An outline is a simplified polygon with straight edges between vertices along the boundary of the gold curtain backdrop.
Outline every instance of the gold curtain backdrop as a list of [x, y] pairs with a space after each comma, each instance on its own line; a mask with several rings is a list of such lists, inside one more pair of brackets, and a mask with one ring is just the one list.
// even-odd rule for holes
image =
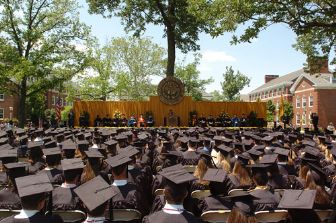
[[145, 114], [147, 111], [151, 111], [153, 114], [156, 126], [163, 126], [164, 122], [164, 117], [167, 117], [170, 109], [172, 109], [176, 116], [180, 116], [181, 126], [187, 126], [188, 124], [189, 112], [196, 110], [199, 115], [203, 115], [207, 117], [210, 115], [216, 117], [223, 112], [227, 113], [231, 116], [235, 115], [240, 116], [243, 114], [247, 115], [252, 111], [256, 111], [258, 118], [266, 118], [266, 103], [262, 102], [222, 102], [200, 101], [193, 101], [190, 96], [185, 96], [181, 102], [175, 105], [168, 105], [161, 102], [158, 96], [152, 96], [149, 101], [76, 101], [74, 104], [75, 122], [75, 126], [79, 126], [79, 120], [80, 114], [86, 111], [90, 114], [90, 126], [93, 126], [95, 117], [98, 115], [103, 118], [108, 114], [111, 119], [114, 115], [116, 111], [118, 111], [125, 115], [128, 119], [132, 114], [137, 117], [141, 114]]

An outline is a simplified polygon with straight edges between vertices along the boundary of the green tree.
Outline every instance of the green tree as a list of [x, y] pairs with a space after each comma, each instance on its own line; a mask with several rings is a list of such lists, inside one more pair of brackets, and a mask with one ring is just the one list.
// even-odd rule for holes
[[266, 121], [269, 122], [273, 122], [274, 120], [274, 116], [276, 108], [276, 107], [271, 100], [268, 100], [266, 104], [266, 111], [267, 109], [266, 117]]
[[223, 75], [223, 82], [221, 82], [222, 92], [222, 98], [223, 100], [232, 101], [240, 101], [240, 93], [239, 93], [244, 87], [249, 85], [250, 81], [250, 79], [246, 76], [238, 71], [237, 70], [236, 74], [232, 67], [226, 67], [226, 71]]
[[79, 21], [78, 12], [77, 14], [78, 5], [75, 0], [29, 0], [25, 1], [17, 0], [0, 0], [0, 69], [1, 73], [0, 80], [0, 85], [2, 89], [12, 94], [18, 95], [19, 99], [19, 121], [21, 126], [24, 125], [26, 117], [26, 104], [27, 100], [34, 95], [56, 86], [64, 81], [69, 79], [84, 68], [86, 56], [85, 51], [78, 49], [78, 44], [85, 44], [86, 41], [90, 41], [90, 29]]
[[[336, 23], [335, 2], [331, 0], [276, 0], [272, 1], [256, 0], [233, 1], [219, 0], [208, 1], [204, 0], [189, 0], [190, 6], [190, 12], [196, 16], [208, 21], [208, 31], [214, 36], [220, 35], [227, 31], [236, 31], [240, 24], [245, 24], [245, 29], [239, 37], [236, 34], [233, 39], [233, 43], [246, 42], [250, 42], [253, 38], [257, 38], [260, 32], [264, 30], [273, 24], [278, 23], [283, 23], [288, 25], [298, 36], [295, 47], [307, 55], [309, 61], [311, 61], [320, 56], [328, 56], [331, 52], [336, 43]], [[332, 63], [336, 63], [336, 58], [335, 56]]]
[[286, 100], [284, 102], [284, 113], [282, 117], [279, 118], [284, 122], [284, 123], [289, 124], [293, 118], [294, 117], [293, 106], [291, 103]]
[[197, 71], [197, 65], [198, 67], [200, 60], [200, 56], [196, 54], [193, 62], [186, 65], [183, 65], [183, 61], [181, 65], [177, 65], [175, 74], [177, 78], [178, 78], [183, 82], [185, 89], [185, 95], [190, 96], [192, 96], [193, 100], [197, 100], [198, 101], [202, 100], [202, 95], [205, 91], [205, 86], [215, 81], [211, 78], [205, 79], [200, 79], [200, 73], [198, 69]]
[[106, 0], [87, 0], [90, 9], [90, 13], [94, 13], [101, 14], [106, 17], [117, 16], [121, 18], [127, 32], [132, 31], [134, 35], [139, 37], [146, 29], [146, 24], [160, 25], [164, 27], [164, 36], [167, 40], [167, 46], [168, 58], [167, 62], [166, 75], [174, 75], [175, 57], [176, 47], [185, 53], [191, 50], [198, 50], [199, 46], [197, 42], [199, 38], [199, 33], [205, 30], [204, 21], [200, 20], [199, 17], [190, 14], [188, 10], [189, 6], [188, 0], [171, 0], [167, 1], [159, 0], [120, 0], [116, 1]]
[[164, 49], [152, 42], [151, 38], [139, 38], [130, 37], [126, 38], [117, 38], [113, 39], [101, 47], [97, 46], [92, 48], [90, 55], [91, 55], [90, 66], [81, 74], [76, 76], [75, 81], [79, 87], [76, 93], [71, 94], [80, 95], [82, 99], [100, 100], [115, 99], [142, 100], [155, 93], [157, 87], [150, 83], [153, 76], [163, 76], [165, 60], [164, 57]]
[[211, 93], [212, 95], [212, 101], [223, 101], [224, 100], [223, 96], [220, 91], [216, 90]]

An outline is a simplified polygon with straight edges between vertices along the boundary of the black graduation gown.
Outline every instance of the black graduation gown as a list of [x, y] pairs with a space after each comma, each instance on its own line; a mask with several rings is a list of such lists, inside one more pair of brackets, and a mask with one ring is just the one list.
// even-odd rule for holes
[[281, 175], [296, 175], [296, 172], [295, 167], [287, 164], [279, 164], [278, 162], [278, 166], [279, 172]]
[[191, 182], [190, 191], [190, 192], [198, 190], [207, 190], [209, 189], [209, 185], [200, 183], [199, 180], [195, 180]]
[[181, 164], [184, 165], [197, 165], [198, 163], [199, 157], [200, 157], [198, 153], [194, 151], [186, 151], [182, 153]]
[[36, 213], [36, 214], [29, 218], [21, 219], [17, 219], [13, 218], [16, 216], [11, 216], [0, 221], [0, 223], [63, 223], [63, 221], [58, 215], [52, 216], [45, 216], [40, 213]]
[[4, 188], [4, 189], [0, 191], [0, 209], [8, 209], [17, 210], [21, 209], [21, 204], [19, 196], [14, 192], [10, 189], [8, 188]]
[[279, 174], [275, 176], [271, 178], [270, 178], [267, 184], [269, 186], [273, 189], [290, 189], [291, 187], [290, 182], [288, 176], [289, 175], [283, 175]]
[[180, 214], [169, 214], [162, 211], [160, 211], [144, 217], [142, 222], [145, 223], [189, 223], [200, 223], [201, 221], [196, 217], [190, 213], [186, 211], [184, 211]]
[[219, 195], [212, 195], [210, 196], [203, 198], [205, 199], [200, 200], [197, 206], [200, 214], [211, 210], [230, 210], [232, 209], [232, 205], [231, 201], [223, 196]]
[[273, 210], [277, 208], [279, 201], [280, 203], [280, 198], [277, 194], [273, 193], [270, 191], [268, 190], [256, 189], [251, 191], [250, 190], [250, 194], [256, 198], [256, 199], [253, 200], [253, 204], [255, 207], [255, 211], [266, 211]]
[[146, 211], [146, 208], [144, 200], [142, 199], [137, 186], [133, 183], [129, 182], [128, 183], [122, 186], [116, 186], [112, 185], [112, 189], [115, 191], [116, 195], [113, 197], [112, 202], [112, 208], [117, 209], [136, 209], [140, 211], [143, 215]]
[[41, 170], [45, 168], [45, 163], [41, 161], [40, 161], [36, 162], [37, 163], [31, 165], [28, 167], [29, 171], [29, 174], [34, 174]]
[[80, 210], [81, 208], [80, 201], [77, 195], [76, 195], [73, 190], [77, 187], [72, 188], [68, 188], [58, 187], [54, 189], [52, 193], [53, 199], [53, 210]]

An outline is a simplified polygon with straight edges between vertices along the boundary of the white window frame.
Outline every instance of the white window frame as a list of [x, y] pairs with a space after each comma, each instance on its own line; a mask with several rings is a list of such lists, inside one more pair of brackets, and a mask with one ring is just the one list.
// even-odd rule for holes
[[299, 125], [301, 124], [301, 115], [300, 114], [296, 114], [296, 124]]
[[4, 93], [0, 93], [0, 101], [4, 101], [5, 99], [5, 94]]
[[302, 125], [306, 125], [306, 115], [304, 112], [302, 115]]
[[2, 113], [2, 118], [1, 115], [0, 116], [0, 119], [4, 119], [5, 115], [5, 109], [4, 108], [0, 108], [0, 111], [3, 111], [1, 112], [0, 113], [1, 114]]
[[297, 97], [296, 98], [296, 108], [300, 108], [301, 106], [301, 98]]
[[52, 105], [56, 105], [56, 97], [54, 96], [52, 96]]
[[314, 98], [311, 94], [309, 97], [309, 107], [313, 107], [314, 103]]
[[302, 98], [302, 108], [306, 108], [307, 106], [307, 98], [308, 97], [304, 96]]

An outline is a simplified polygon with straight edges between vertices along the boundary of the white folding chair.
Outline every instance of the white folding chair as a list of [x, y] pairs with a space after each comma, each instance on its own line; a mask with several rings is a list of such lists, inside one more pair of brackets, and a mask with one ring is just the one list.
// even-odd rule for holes
[[319, 217], [321, 221], [321, 222], [325, 222], [325, 221], [329, 220], [330, 217], [333, 211], [332, 209], [322, 210], [316, 209], [314, 210]]
[[109, 219], [110, 216], [106, 217], [111, 221], [114, 222], [123, 221], [128, 222], [126, 221], [139, 220], [141, 219], [141, 214], [138, 210], [134, 209], [113, 209], [113, 216], [112, 214], [113, 219]]
[[68, 211], [52, 211], [53, 216], [54, 215], [58, 215], [63, 219], [64, 223], [78, 223], [83, 222], [86, 218], [86, 214], [83, 212], [79, 210], [70, 210]]
[[207, 211], [203, 213], [202, 212], [201, 218], [203, 222], [216, 223], [226, 223], [227, 220], [231, 212], [230, 210], [213, 210], [211, 211]]
[[184, 167], [186, 171], [190, 173], [194, 173], [195, 172], [196, 166], [194, 165], [186, 165], [182, 166]]
[[204, 198], [210, 196], [211, 194], [210, 190], [196, 190], [191, 193], [191, 197], [194, 198], [199, 199], [199, 200]]
[[0, 209], [0, 220], [1, 220], [8, 217], [19, 214], [20, 212], [20, 210], [12, 210], [4, 209]]
[[273, 212], [265, 211], [260, 211], [255, 213], [256, 218], [259, 223], [274, 223], [286, 220], [288, 218], [288, 214], [287, 210], [274, 210]]
[[235, 194], [236, 192], [247, 191], [243, 189], [233, 189], [228, 192], [228, 196], [236, 195]]

